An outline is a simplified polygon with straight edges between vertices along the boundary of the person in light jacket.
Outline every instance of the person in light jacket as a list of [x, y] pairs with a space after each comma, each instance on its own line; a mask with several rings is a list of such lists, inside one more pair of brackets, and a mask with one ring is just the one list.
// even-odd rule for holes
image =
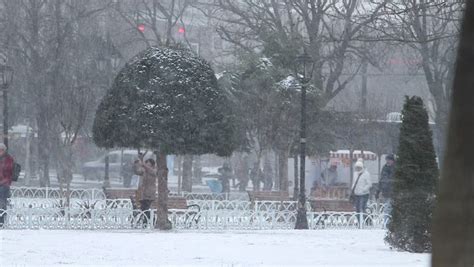
[[157, 170], [155, 160], [151, 159], [147, 159], [144, 163], [142, 158], [141, 160], [135, 163], [135, 174], [142, 176], [139, 182], [138, 191], [138, 198], [140, 202], [140, 206], [141, 210], [145, 213], [144, 223], [146, 223], [150, 217], [150, 210], [152, 202], [156, 199]]
[[363, 161], [357, 161], [354, 167], [355, 168], [352, 188], [355, 197], [354, 204], [357, 213], [364, 213], [366, 209], [369, 196], [370, 189], [372, 185], [370, 174], [364, 167]]

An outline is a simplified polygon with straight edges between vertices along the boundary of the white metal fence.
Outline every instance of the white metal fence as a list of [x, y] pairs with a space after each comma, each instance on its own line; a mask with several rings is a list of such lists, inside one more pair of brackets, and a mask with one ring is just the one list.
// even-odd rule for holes
[[[38, 198], [55, 199], [67, 197], [67, 191], [58, 188], [40, 187], [11, 187], [10, 190], [12, 198]], [[249, 200], [247, 192], [218, 193], [203, 193], [181, 192], [182, 193], [171, 192], [169, 196], [180, 196], [185, 198], [188, 200], [222, 200], [220, 201], [229, 200]], [[85, 199], [89, 199], [93, 200], [98, 199], [105, 199], [106, 197], [102, 189], [70, 189], [69, 194], [70, 198]]]
[[[69, 205], [65, 205], [63, 198], [37, 198], [15, 197], [10, 199], [8, 210], [0, 210], [0, 216], [5, 215], [5, 224], [1, 227], [9, 229], [134, 229], [151, 229], [152, 224], [145, 212], [134, 210], [130, 199], [93, 199], [71, 198]], [[240, 229], [244, 230], [263, 229], [293, 229], [296, 221], [296, 214], [297, 204], [293, 201], [258, 201], [254, 202], [238, 200], [188, 200], [188, 204], [195, 204], [201, 207], [201, 210], [191, 209], [169, 209], [169, 219], [175, 229], [192, 229], [215, 230]], [[349, 229], [347, 228], [362, 229], [385, 228], [389, 216], [383, 212], [386, 206], [372, 203], [365, 214], [358, 214], [354, 212], [314, 212], [310, 210], [309, 205], [307, 214], [310, 229], [334, 228]], [[150, 210], [151, 218], [155, 217], [155, 210]]]
[[[68, 191], [57, 188], [53, 188], [43, 187], [45, 188], [37, 187], [11, 187], [10, 190], [11, 198], [19, 198], [52, 199], [57, 199], [66, 197]], [[70, 198], [85, 199], [106, 199], [105, 195], [101, 189], [70, 189], [69, 194]]]
[[[14, 209], [0, 210], [0, 216], [5, 215], [5, 222], [2, 227], [8, 229], [101, 229], [150, 229], [153, 225], [144, 212], [125, 208], [88, 209], [80, 208], [68, 208], [64, 209], [58, 208], [16, 208]], [[154, 211], [151, 209], [151, 216], [154, 216]]]

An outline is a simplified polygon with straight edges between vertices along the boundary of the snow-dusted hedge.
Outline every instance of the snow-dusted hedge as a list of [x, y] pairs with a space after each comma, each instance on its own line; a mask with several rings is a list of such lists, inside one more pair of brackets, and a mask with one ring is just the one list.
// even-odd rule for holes
[[144, 147], [159, 148], [164, 154], [194, 154], [215, 153], [221, 155], [229, 155], [235, 147], [234, 143], [233, 115], [230, 114], [228, 101], [224, 93], [218, 86], [214, 71], [206, 61], [186, 50], [152, 47], [135, 56], [119, 73], [113, 84], [100, 104], [96, 114], [93, 129], [93, 136], [96, 143], [103, 147]]

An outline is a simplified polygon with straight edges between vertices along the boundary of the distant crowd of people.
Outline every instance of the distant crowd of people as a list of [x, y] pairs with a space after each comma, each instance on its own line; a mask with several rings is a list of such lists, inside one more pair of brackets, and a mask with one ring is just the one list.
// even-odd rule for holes
[[[273, 182], [274, 175], [273, 170], [270, 163], [266, 162], [262, 170], [259, 163], [255, 162], [251, 170], [244, 168], [238, 172], [237, 178], [238, 182], [234, 187], [239, 189], [239, 191], [246, 191], [250, 181], [251, 181], [253, 186], [253, 190], [259, 191], [262, 190], [267, 191], [271, 191], [274, 185]], [[230, 166], [228, 163], [224, 163], [223, 167], [219, 169], [220, 176], [219, 180], [220, 180], [223, 186], [223, 192], [230, 192], [230, 180], [234, 175]]]
[[[151, 159], [144, 160], [142, 155], [132, 166], [132, 171], [126, 171], [124, 179], [124, 184], [129, 185], [134, 175], [140, 176], [138, 184], [138, 198], [140, 202], [141, 210], [148, 211], [152, 203], [156, 197], [156, 191], [157, 173], [155, 160]], [[357, 213], [365, 213], [371, 190], [373, 185], [370, 173], [364, 165], [363, 159], [359, 159], [354, 165], [354, 174], [351, 188], [351, 200]], [[251, 170], [247, 170], [247, 175], [234, 186], [242, 191], [246, 190], [250, 180], [254, 186], [254, 190], [272, 190], [273, 184], [273, 173], [270, 164], [264, 164], [263, 171], [260, 167], [259, 163], [255, 163]], [[390, 154], [385, 157], [386, 162], [381, 171], [380, 179], [377, 187], [375, 191], [375, 199], [381, 199], [386, 205], [385, 212], [390, 212], [391, 208], [390, 201], [392, 196], [393, 180], [395, 165], [395, 156]], [[218, 170], [219, 174], [218, 180], [221, 185], [221, 193], [229, 193], [231, 189], [231, 180], [235, 178], [231, 167], [229, 163], [225, 162]], [[325, 171], [321, 173], [321, 180], [325, 181], [327, 185], [340, 185], [338, 181], [337, 164], [331, 162], [329, 168]], [[0, 145], [0, 155], [2, 150]], [[0, 168], [2, 163], [0, 160]]]
[[[394, 170], [395, 166], [395, 158], [393, 154], [390, 154], [385, 157], [386, 162], [381, 171], [379, 181], [377, 187], [373, 188], [371, 176], [362, 159], [358, 159], [354, 166], [354, 172], [352, 182], [350, 189], [351, 199], [357, 212], [362, 212], [366, 210], [371, 191], [375, 191], [375, 199], [381, 199], [386, 205], [385, 212], [390, 212], [391, 208], [390, 201], [392, 194]], [[313, 182], [312, 190], [316, 190], [318, 188], [325, 188], [325, 189], [336, 186], [344, 187], [349, 185], [340, 181], [338, 175], [337, 164], [335, 161], [331, 161], [328, 168], [321, 172], [320, 177]]]
[[[360, 160], [356, 162], [354, 169], [354, 174], [353, 183], [351, 189], [351, 195], [353, 195], [353, 203], [356, 209], [356, 212], [365, 212], [366, 210], [371, 188], [373, 186], [370, 174], [364, 166], [363, 161]], [[376, 189], [375, 198], [377, 199], [382, 198], [386, 205], [385, 212], [389, 213], [391, 209], [391, 201], [392, 194], [395, 164], [395, 156], [390, 154], [385, 157], [386, 162], [382, 169], [378, 185]]]

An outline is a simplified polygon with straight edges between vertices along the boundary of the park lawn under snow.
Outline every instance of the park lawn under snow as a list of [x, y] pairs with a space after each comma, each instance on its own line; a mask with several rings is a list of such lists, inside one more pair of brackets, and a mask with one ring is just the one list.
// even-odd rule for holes
[[213, 232], [173, 231], [169, 232], [149, 231], [140, 232], [122, 231], [21, 230], [20, 230], [0, 230], [0, 266], [44, 266], [61, 265], [76, 266], [80, 265], [99, 266], [152, 266], [177, 265], [200, 266], [366, 266], [429, 266], [430, 254], [416, 254], [391, 250], [382, 242], [385, 232], [381, 230], [321, 230], [299, 231], [294, 230], [276, 231], [239, 231]]

